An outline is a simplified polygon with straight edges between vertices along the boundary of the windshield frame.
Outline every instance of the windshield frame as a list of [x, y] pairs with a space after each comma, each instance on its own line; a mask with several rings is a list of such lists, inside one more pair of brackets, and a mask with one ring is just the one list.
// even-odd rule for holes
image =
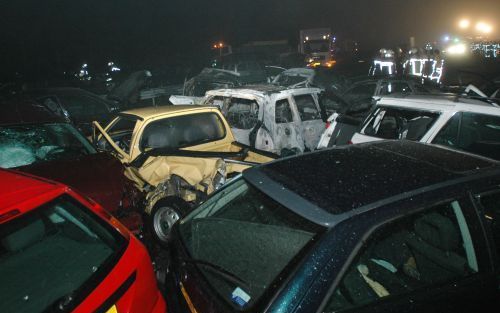
[[[292, 215], [303, 220], [310, 227], [315, 227], [315, 232], [305, 245], [299, 250], [295, 254], [281, 270], [276, 275], [274, 279], [270, 281], [264, 292], [258, 296], [257, 300], [250, 305], [240, 308], [231, 303], [231, 299], [225, 298], [217, 289], [207, 277], [201, 267], [195, 264], [190, 265], [196, 270], [195, 278], [203, 281], [197, 287], [212, 295], [211, 299], [215, 299], [216, 303], [224, 307], [229, 310], [235, 310], [239, 312], [243, 312], [264, 311], [268, 306], [272, 304], [272, 300], [280, 293], [294, 276], [300, 267], [302, 263], [306, 261], [307, 255], [312, 252], [313, 246], [317, 245], [328, 230], [328, 228], [314, 222], [298, 214], [294, 211], [274, 199], [241, 175], [239, 175], [221, 189], [215, 192], [207, 201], [200, 205], [174, 226], [173, 230], [177, 243], [179, 247], [177, 256], [181, 258], [182, 263], [194, 263], [188, 260], [201, 261], [193, 257], [186, 243], [184, 236], [181, 232], [181, 225], [204, 210], [211, 210], [210, 206], [216, 205], [218, 201], [225, 196], [220, 193], [224, 193], [227, 188], [241, 182], [261, 195], [286, 209]], [[231, 198], [229, 202], [234, 201]]]

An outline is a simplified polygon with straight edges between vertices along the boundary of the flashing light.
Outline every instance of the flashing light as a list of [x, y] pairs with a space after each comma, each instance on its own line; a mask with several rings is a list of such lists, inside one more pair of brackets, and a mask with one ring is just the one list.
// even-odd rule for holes
[[478, 22], [475, 27], [477, 31], [487, 34], [492, 32], [492, 26], [484, 22]]
[[469, 28], [470, 24], [470, 21], [467, 19], [463, 19], [461, 20], [460, 20], [458, 25], [460, 29], [465, 29]]

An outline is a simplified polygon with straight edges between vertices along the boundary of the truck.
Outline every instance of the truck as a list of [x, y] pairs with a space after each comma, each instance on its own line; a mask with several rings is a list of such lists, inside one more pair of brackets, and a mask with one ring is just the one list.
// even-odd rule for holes
[[332, 35], [330, 28], [315, 28], [313, 29], [305, 29], [300, 31], [300, 37], [299, 52], [305, 55], [305, 61], [309, 67], [319, 67], [317, 66], [331, 67], [336, 63], [333, 54], [336, 37]]

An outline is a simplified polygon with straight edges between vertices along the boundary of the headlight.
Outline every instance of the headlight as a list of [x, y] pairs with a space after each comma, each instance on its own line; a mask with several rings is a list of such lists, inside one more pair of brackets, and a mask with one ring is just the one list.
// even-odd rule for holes
[[225, 184], [227, 175], [226, 164], [223, 159], [219, 159], [216, 164], [216, 172], [215, 174], [212, 182], [214, 190], [218, 190], [219, 189]]

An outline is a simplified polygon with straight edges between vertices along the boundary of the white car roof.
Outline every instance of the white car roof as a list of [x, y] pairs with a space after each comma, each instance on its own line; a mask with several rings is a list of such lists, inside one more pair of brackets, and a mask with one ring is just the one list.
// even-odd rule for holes
[[211, 90], [206, 92], [206, 96], [235, 96], [243, 98], [263, 98], [275, 94], [289, 95], [313, 93], [320, 93], [322, 89], [316, 88], [287, 88], [271, 85], [263, 85], [259, 86], [242, 88], [225, 89]]
[[412, 95], [401, 97], [383, 97], [378, 101], [377, 105], [387, 106], [402, 107], [414, 109], [418, 109], [431, 111], [450, 112], [474, 112], [495, 115], [500, 115], [500, 108], [479, 100], [458, 97], [454, 95], [441, 94], [443, 95], [436, 94], [438, 95]]

